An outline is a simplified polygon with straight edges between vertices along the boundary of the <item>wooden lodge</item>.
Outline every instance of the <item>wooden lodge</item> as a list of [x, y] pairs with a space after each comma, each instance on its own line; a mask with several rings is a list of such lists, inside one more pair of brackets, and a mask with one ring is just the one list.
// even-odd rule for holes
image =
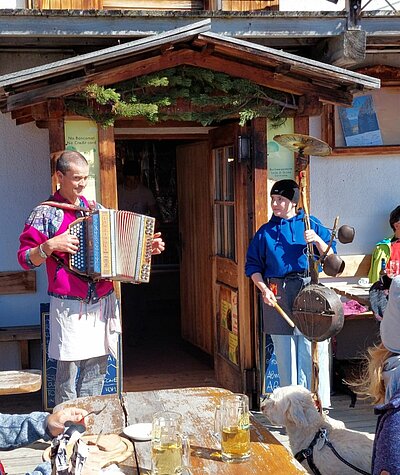
[[[118, 208], [118, 182], [122, 159], [132, 153], [146, 161], [151, 156], [149, 172], [151, 177], [151, 167], [164, 167], [167, 184], [176, 182], [174, 201], [178, 209], [173, 217], [161, 219], [159, 230], [163, 232], [168, 248], [164, 257], [154, 258], [154, 291], [175, 296], [174, 305], [179, 308], [178, 330], [185, 341], [204, 352], [213, 362], [217, 381], [227, 388], [255, 395], [260, 391], [260, 368], [257, 296], [244, 273], [244, 261], [249, 239], [268, 218], [268, 179], [267, 146], [274, 132], [266, 118], [255, 118], [241, 127], [237, 116], [223, 122], [202, 127], [200, 123], [169, 121], [153, 124], [141, 119], [117, 119], [113, 127], [104, 128], [83, 117], [71, 113], [66, 106], [66, 99], [83, 91], [90, 84], [110, 86], [147, 74], [185, 66], [203, 68], [241, 78], [282, 93], [292, 101], [286, 110], [288, 131], [310, 134], [310, 118], [321, 115], [324, 107], [351, 106], [354, 94], [380, 88], [378, 79], [240, 39], [212, 33], [210, 20], [206, 19], [186, 26], [118, 45], [0, 76], [0, 105], [3, 113], [9, 114], [19, 128], [35, 124], [42, 131], [47, 131], [53, 191], [56, 185], [53, 165], [60, 152], [69, 144], [79, 149], [85, 135], [93, 138], [92, 149], [97, 148], [93, 164], [94, 195], [104, 206]], [[292, 176], [296, 172], [294, 157], [289, 153], [286, 170], [274, 171]], [[125, 310], [124, 319], [132, 318], [135, 308]], [[225, 2], [235, 4], [270, 3], [266, 2]], [[198, 2], [165, 2], [186, 5]], [[49, 8], [58, 8], [50, 0]], [[39, 2], [46, 9], [47, 4]]]

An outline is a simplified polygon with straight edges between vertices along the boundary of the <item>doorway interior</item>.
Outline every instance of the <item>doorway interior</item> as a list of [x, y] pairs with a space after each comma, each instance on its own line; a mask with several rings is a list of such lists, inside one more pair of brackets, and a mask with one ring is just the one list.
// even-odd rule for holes
[[156, 231], [161, 232], [167, 248], [161, 255], [153, 256], [150, 282], [146, 284], [121, 284], [123, 335], [122, 341], [123, 355], [123, 391], [134, 391], [195, 386], [216, 386], [213, 367], [213, 357], [181, 338], [180, 249], [179, 216], [178, 206], [185, 206], [184, 202], [178, 204], [177, 194], [176, 147], [188, 141], [176, 140], [150, 140], [116, 139], [116, 155], [119, 199], [126, 182], [124, 175], [124, 166], [129, 162], [139, 166], [141, 183], [151, 191], [156, 203]]

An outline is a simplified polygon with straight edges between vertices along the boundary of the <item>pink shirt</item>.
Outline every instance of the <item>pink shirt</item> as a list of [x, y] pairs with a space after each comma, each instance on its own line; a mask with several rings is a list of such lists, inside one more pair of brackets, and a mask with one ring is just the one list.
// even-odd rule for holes
[[[21, 266], [25, 269], [31, 269], [36, 267], [30, 260], [29, 255], [30, 249], [35, 247], [49, 239], [66, 231], [70, 224], [83, 214], [79, 211], [62, 209], [48, 205], [38, 205], [31, 213], [26, 221], [24, 229], [20, 237], [20, 246], [18, 252], [18, 260]], [[46, 261], [46, 265], [48, 280], [48, 293], [59, 298], [66, 298], [82, 300], [86, 302], [95, 302], [113, 291], [113, 283], [106, 280], [102, 280], [94, 282], [88, 282], [71, 273], [54, 259], [50, 257]], [[57, 192], [50, 200], [65, 203], [70, 203]], [[67, 264], [69, 253], [56, 252], [55, 254]], [[82, 206], [88, 207], [88, 201], [81, 195]]]

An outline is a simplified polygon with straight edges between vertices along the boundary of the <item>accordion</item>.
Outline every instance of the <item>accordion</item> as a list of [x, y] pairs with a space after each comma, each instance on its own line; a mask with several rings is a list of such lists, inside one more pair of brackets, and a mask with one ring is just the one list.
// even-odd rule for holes
[[69, 232], [78, 237], [80, 243], [78, 253], [69, 256], [69, 268], [75, 272], [96, 279], [105, 279], [135, 283], [149, 282], [151, 265], [152, 244], [155, 222], [155, 218], [127, 211], [104, 209], [94, 211], [88, 216], [79, 218], [69, 225]]

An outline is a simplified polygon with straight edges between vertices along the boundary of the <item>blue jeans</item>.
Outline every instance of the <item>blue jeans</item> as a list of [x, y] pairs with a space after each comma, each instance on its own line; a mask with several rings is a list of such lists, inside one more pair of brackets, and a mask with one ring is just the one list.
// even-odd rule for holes
[[57, 369], [55, 385], [55, 405], [79, 397], [101, 395], [104, 381], [107, 370], [107, 365], [108, 355], [77, 361], [57, 361]]
[[[301, 385], [311, 390], [312, 359], [311, 354], [311, 342], [306, 338], [296, 329], [294, 335], [272, 335], [274, 350], [276, 356], [280, 380], [280, 386], [297, 385]], [[318, 343], [319, 373], [319, 384], [318, 393], [324, 408], [330, 407], [330, 370], [329, 339]]]

